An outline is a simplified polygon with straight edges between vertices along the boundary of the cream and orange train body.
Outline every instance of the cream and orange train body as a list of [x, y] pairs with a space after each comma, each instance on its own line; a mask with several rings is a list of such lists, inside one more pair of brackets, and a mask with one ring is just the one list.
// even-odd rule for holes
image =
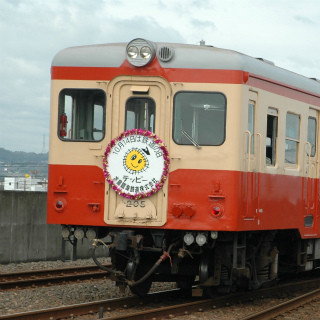
[[265, 282], [277, 279], [282, 273], [312, 270], [320, 266], [319, 173], [319, 137], [320, 83], [280, 68], [268, 61], [247, 56], [237, 52], [204, 45], [187, 45], [151, 42], [143, 39], [135, 39], [128, 44], [122, 43], [76, 47], [63, 50], [56, 55], [52, 63], [51, 120], [48, 202], [48, 223], [61, 224], [65, 235], [80, 237], [84, 235], [93, 240], [93, 259], [100, 265], [94, 250], [101, 242], [108, 246], [113, 265], [109, 271], [114, 273], [120, 284], [129, 285], [133, 292], [142, 295], [148, 292], [152, 281], [176, 281], [181, 288], [188, 290], [198, 276], [200, 285], [209, 294], [220, 288], [229, 289], [234, 286], [259, 287]]

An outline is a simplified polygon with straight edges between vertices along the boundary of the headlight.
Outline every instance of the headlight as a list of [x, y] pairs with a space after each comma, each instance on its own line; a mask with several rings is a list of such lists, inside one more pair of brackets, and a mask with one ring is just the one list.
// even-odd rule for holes
[[149, 47], [144, 46], [146, 47], [142, 47], [140, 51], [141, 57], [145, 59], [150, 59], [150, 58], [152, 54], [151, 48]]
[[127, 53], [129, 58], [133, 59], [137, 58], [139, 53], [139, 49], [137, 47], [133, 46], [132, 46], [128, 48]]
[[139, 38], [133, 40], [128, 44], [126, 48], [126, 53], [127, 59], [131, 65], [138, 67], [141, 67], [146, 65], [152, 61], [155, 55], [155, 48], [152, 42]]

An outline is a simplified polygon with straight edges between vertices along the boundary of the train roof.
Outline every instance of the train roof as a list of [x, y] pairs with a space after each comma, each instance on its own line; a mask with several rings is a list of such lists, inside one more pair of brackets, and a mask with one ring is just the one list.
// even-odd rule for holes
[[[232, 70], [236, 70], [243, 71], [306, 91], [320, 95], [320, 84], [319, 80], [309, 78], [276, 66], [272, 63], [266, 60], [260, 58], [256, 58], [231, 50], [204, 45], [194, 45], [158, 42], [152, 42], [157, 52], [162, 48], [167, 48], [175, 53], [170, 61], [163, 61], [158, 58], [160, 65], [164, 68], [203, 69]], [[59, 66], [64, 67], [120, 67], [126, 59], [126, 50], [128, 43], [112, 43], [105, 44], [81, 46], [66, 48], [57, 53], [52, 62], [53, 67]]]

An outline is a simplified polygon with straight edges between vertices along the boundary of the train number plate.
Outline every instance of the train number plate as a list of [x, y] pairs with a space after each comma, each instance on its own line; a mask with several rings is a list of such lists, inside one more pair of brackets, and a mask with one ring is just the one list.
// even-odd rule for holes
[[125, 206], [128, 208], [133, 208], [131, 207], [138, 208], [145, 208], [146, 206], [146, 200], [124, 200]]
[[137, 200], [123, 199], [118, 205], [116, 209], [115, 216], [115, 218], [120, 219], [126, 219], [145, 220], [157, 219], [156, 209], [153, 203], [148, 199]]

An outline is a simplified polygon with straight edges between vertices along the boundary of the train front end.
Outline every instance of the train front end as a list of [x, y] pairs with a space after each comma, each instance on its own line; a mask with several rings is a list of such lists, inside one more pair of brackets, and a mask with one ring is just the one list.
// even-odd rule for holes
[[[142, 295], [148, 292], [152, 281], [176, 281], [181, 288], [190, 288], [197, 275], [206, 287], [230, 283], [230, 271], [223, 267], [222, 260], [232, 261], [234, 239], [230, 232], [239, 230], [240, 213], [244, 206], [240, 190], [242, 153], [241, 144], [244, 125], [242, 118], [243, 87], [247, 74], [230, 64], [228, 68], [221, 69], [221, 62], [228, 66], [224, 51], [210, 47], [154, 43], [141, 39], [136, 39], [127, 44], [113, 44], [79, 47], [66, 49], [57, 54], [52, 63], [51, 124], [48, 201], [48, 223], [61, 224], [64, 237], [74, 236], [80, 239], [85, 237], [93, 241], [93, 258], [100, 264], [94, 253], [97, 246], [104, 245], [108, 247], [113, 265], [108, 271], [114, 273], [119, 284], [129, 285], [134, 293]], [[215, 244], [218, 240], [225, 245], [215, 250]], [[213, 279], [214, 268], [218, 274]], [[222, 258], [223, 248], [227, 248]]]

